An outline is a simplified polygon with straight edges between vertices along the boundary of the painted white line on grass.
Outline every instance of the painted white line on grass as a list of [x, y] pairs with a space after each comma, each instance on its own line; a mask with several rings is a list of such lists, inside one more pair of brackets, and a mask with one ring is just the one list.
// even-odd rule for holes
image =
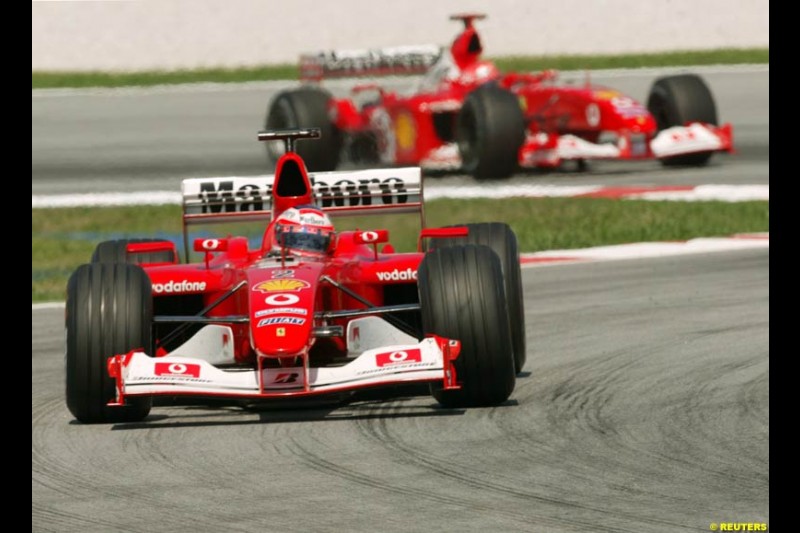
[[[69, 88], [54, 88], [32, 89], [32, 98], [70, 97], [94, 95], [103, 96], [133, 96], [159, 94], [225, 92], [279, 90], [299, 85], [298, 79], [235, 82], [211, 82], [181, 83], [144, 86]], [[726, 74], [731, 73], [752, 74], [769, 72], [769, 64], [740, 64], [730, 65], [685, 66], [606, 69], [590, 70], [591, 76], [599, 78], [641, 77], [650, 78], [657, 76], [690, 72], [701, 74]], [[325, 86], [329, 89], [348, 90], [358, 83], [378, 82], [384, 85], [394, 85], [412, 87], [418, 82], [420, 76], [388, 76], [376, 78], [371, 77], [335, 79], [325, 80]], [[586, 70], [560, 70], [559, 75], [563, 82], [585, 81]]]
[[424, 199], [431, 200], [444, 198], [455, 199], [477, 199], [484, 198], [493, 199], [517, 197], [571, 197], [591, 194], [600, 190], [604, 187], [599, 185], [575, 186], [547, 185], [521, 184], [513, 185], [496, 185], [490, 186], [468, 186], [448, 187], [426, 186], [424, 190]]
[[181, 205], [181, 192], [169, 191], [150, 191], [148, 192], [106, 193], [94, 193], [51, 195], [32, 195], [32, 208], [93, 207], [145, 205]]
[[32, 311], [44, 310], [53, 309], [63, 309], [65, 306], [65, 302], [46, 302], [42, 303], [32, 303]]
[[[519, 184], [515, 185], [473, 186], [440, 186], [432, 185], [425, 188], [424, 196], [428, 201], [443, 198], [460, 199], [530, 197], [596, 197], [617, 199], [691, 201], [721, 201], [732, 202], [769, 200], [769, 185], [710, 185], [688, 186], [617, 186], [588, 185], [584, 186]], [[32, 208], [90, 207], [144, 205], [181, 205], [181, 193], [173, 191], [151, 191], [145, 192], [64, 194], [60, 195], [32, 195]], [[208, 178], [209, 180], [234, 179], [238, 177]], [[264, 176], [250, 176], [255, 179]]]
[[730, 237], [706, 238], [697, 238], [686, 241], [670, 242], [646, 242], [594, 247], [582, 249], [551, 250], [532, 253], [521, 253], [521, 262], [523, 267], [546, 266], [560, 264], [649, 258], [729, 251], [756, 248], [769, 248], [769, 233], [735, 235]]
[[626, 199], [658, 200], [683, 201], [699, 201], [718, 200], [732, 202], [760, 200], [769, 201], [769, 185], [700, 185], [689, 191], [655, 191], [625, 196]]

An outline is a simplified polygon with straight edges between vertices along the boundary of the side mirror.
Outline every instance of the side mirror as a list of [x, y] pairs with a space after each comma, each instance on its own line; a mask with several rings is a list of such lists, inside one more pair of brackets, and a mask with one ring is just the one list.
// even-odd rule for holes
[[388, 234], [388, 230], [371, 230], [369, 231], [356, 231], [354, 235], [354, 242], [357, 244], [368, 244], [372, 245], [375, 259], [376, 261], [378, 258], [378, 254], [377, 245], [380, 243], [387, 243], [389, 238]]
[[209, 263], [213, 252], [217, 252], [226, 251], [228, 248], [228, 239], [222, 239], [208, 238], [206, 239], [199, 238], [194, 240], [193, 245], [194, 252], [204, 252], [204, 261], [207, 270], [209, 267]]
[[374, 244], [385, 243], [389, 241], [388, 230], [374, 230], [372, 231], [357, 231], [354, 235], [354, 242], [357, 244]]
[[195, 252], [213, 252], [226, 251], [228, 243], [227, 239], [204, 238], [198, 238], [193, 241], [193, 248]]

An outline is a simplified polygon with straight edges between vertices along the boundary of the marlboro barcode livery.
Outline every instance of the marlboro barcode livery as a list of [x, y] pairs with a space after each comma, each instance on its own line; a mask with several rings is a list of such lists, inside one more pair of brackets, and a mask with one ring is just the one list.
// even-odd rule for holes
[[273, 177], [230, 180], [186, 180], [183, 185], [184, 241], [189, 243], [189, 226], [201, 222], [259, 221], [265, 225], [260, 243], [254, 247], [245, 237], [195, 238], [192, 249], [204, 258], [196, 263], [182, 263], [174, 242], [142, 239], [109, 241], [99, 244], [90, 263], [77, 268], [68, 282], [66, 316], [66, 401], [71, 413], [83, 423], [106, 423], [140, 420], [149, 414], [154, 396], [225, 399], [252, 402], [319, 396], [343, 397], [361, 389], [414, 382], [429, 383], [432, 395], [445, 407], [496, 405], [508, 400], [525, 360], [525, 328], [517, 238], [506, 224], [487, 223], [441, 228], [421, 228], [416, 252], [396, 253], [389, 242], [389, 231], [379, 228], [337, 232], [332, 217], [341, 214], [417, 212], [424, 223], [420, 168], [309, 174], [293, 144], [321, 136], [318, 128], [261, 132], [258, 140], [286, 143]]

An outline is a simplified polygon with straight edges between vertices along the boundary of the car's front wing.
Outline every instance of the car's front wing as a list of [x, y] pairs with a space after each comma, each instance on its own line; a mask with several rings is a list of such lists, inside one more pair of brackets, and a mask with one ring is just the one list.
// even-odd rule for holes
[[662, 130], [649, 140], [642, 135], [633, 134], [629, 132], [619, 132], [615, 142], [594, 143], [570, 134], [556, 134], [540, 133], [528, 135], [519, 153], [519, 164], [523, 167], [555, 167], [568, 160], [614, 159], [619, 160], [635, 160], [665, 158], [701, 152], [733, 152], [731, 124], [717, 126], [700, 123], [693, 123], [685, 126], [677, 126]]
[[108, 374], [116, 380], [116, 397], [108, 405], [123, 405], [128, 396], [174, 396], [219, 397], [259, 399], [320, 395], [393, 384], [415, 382], [440, 382], [445, 389], [458, 389], [457, 378], [452, 362], [458, 357], [461, 343], [436, 336], [431, 336], [416, 344], [394, 345], [365, 351], [344, 365], [332, 367], [311, 367], [307, 365], [291, 367], [266, 367], [267, 358], [259, 358], [257, 368], [219, 368], [199, 358], [177, 356], [151, 357], [139, 350], [108, 358]]
[[[595, 143], [571, 134], [543, 133], [529, 134], [519, 151], [518, 164], [523, 168], [558, 167], [563, 161], [604, 159], [609, 160], [639, 160], [665, 158], [701, 152], [733, 152], [731, 124], [716, 126], [708, 124], [693, 123], [686, 126], [677, 126], [663, 130], [650, 139], [646, 139], [643, 135], [620, 131], [613, 142], [603, 142]], [[462, 160], [456, 143], [445, 143], [429, 152], [419, 163], [422, 168], [428, 170], [456, 170], [462, 166]]]

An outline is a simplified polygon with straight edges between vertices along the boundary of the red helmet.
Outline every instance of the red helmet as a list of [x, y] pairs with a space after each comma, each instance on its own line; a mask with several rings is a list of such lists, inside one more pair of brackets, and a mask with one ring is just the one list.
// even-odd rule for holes
[[303, 205], [287, 209], [281, 213], [273, 224], [274, 232], [272, 244], [273, 250], [284, 248], [291, 253], [302, 256], [320, 256], [325, 254], [334, 246], [335, 234], [334, 227], [329, 218], [319, 207], [312, 205]]

